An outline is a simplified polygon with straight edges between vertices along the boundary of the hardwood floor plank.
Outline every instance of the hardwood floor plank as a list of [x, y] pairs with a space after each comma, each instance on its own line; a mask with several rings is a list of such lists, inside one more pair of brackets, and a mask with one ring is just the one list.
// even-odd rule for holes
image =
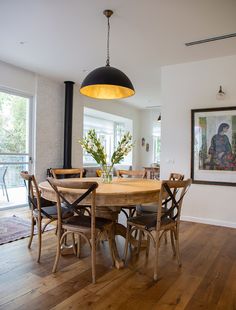
[[216, 308], [216, 310], [236, 310], [236, 259], [230, 271], [228, 278], [226, 282], [220, 298]]
[[219, 253], [213, 262], [211, 267], [203, 278], [198, 288], [186, 307], [186, 310], [203, 308], [204, 307], [207, 309], [215, 309], [221, 296], [232, 267], [236, 258], [235, 247], [235, 241], [227, 235], [224, 243]]

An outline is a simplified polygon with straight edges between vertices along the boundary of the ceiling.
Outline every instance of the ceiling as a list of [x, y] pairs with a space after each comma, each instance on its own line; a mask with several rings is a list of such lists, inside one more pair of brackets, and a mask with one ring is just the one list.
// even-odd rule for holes
[[227, 39], [190, 47], [186, 47], [183, 43], [236, 32], [236, 0], [230, 0], [33, 0], [0, 0], [0, 60], [56, 79], [60, 81], [71, 80], [79, 84], [88, 73], [95, 68], [105, 65], [107, 24], [106, 19], [102, 13], [104, 9], [111, 9], [115, 12], [111, 19], [111, 28], [110, 47], [111, 65], [125, 72], [133, 83], [137, 93], [124, 101], [139, 108], [161, 105], [160, 96], [160, 66], [236, 54], [236, 38]]

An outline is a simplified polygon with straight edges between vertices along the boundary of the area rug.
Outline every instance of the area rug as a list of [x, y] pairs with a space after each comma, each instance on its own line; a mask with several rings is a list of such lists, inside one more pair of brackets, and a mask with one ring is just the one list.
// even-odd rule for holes
[[[25, 238], [30, 236], [31, 226], [31, 221], [26, 219], [15, 216], [11, 216], [13, 217], [1, 217], [0, 220], [0, 245], [14, 241]], [[46, 231], [52, 230], [56, 227], [52, 225], [48, 225], [46, 229]], [[35, 227], [34, 235], [35, 234], [37, 234], [37, 227]]]

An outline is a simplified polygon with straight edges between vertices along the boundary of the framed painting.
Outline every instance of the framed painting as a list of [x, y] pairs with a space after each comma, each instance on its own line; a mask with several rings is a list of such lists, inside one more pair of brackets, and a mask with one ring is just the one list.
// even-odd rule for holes
[[236, 186], [236, 107], [223, 107], [225, 108], [196, 109], [191, 111], [191, 176], [193, 183], [206, 184]]

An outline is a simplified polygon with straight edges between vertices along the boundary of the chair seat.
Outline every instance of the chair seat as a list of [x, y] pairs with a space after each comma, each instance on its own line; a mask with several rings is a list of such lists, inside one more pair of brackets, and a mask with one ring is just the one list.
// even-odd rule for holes
[[[63, 227], [74, 228], [82, 227], [85, 228], [91, 228], [91, 218], [90, 216], [82, 215], [77, 215], [79, 216], [74, 216], [63, 221]], [[112, 224], [112, 220], [111, 220], [104, 218], [96, 217], [95, 224], [95, 226], [96, 228], [101, 230], [104, 226], [111, 224]]]
[[[41, 210], [43, 211], [48, 214], [48, 215], [54, 219], [57, 219], [57, 209], [56, 205], [50, 205], [52, 206], [42, 207]], [[70, 211], [67, 207], [63, 206], [62, 205], [61, 211], [62, 209], [62, 218], [65, 219], [74, 215], [73, 211]], [[38, 216], [38, 209], [36, 209], [33, 211], [35, 216]], [[47, 215], [42, 212], [41, 211], [41, 215], [43, 218], [47, 218]]]
[[137, 214], [151, 214], [156, 213], [158, 208], [158, 204], [154, 202], [152, 203], [147, 203], [139, 205], [137, 205], [136, 210], [137, 210]]
[[[128, 224], [133, 225], [141, 226], [143, 228], [148, 230], [153, 229], [155, 229], [157, 223], [156, 214], [147, 214], [149, 215], [144, 215], [128, 218]], [[175, 224], [175, 221], [167, 217], [163, 217], [161, 220], [161, 227], [163, 227], [170, 224]]]
[[[145, 204], [139, 205], [136, 207], [137, 215], [151, 215], [151, 214], [153, 215], [157, 213], [157, 211], [158, 205], [154, 203], [149, 203]], [[166, 212], [165, 207], [162, 207], [162, 214]]]

